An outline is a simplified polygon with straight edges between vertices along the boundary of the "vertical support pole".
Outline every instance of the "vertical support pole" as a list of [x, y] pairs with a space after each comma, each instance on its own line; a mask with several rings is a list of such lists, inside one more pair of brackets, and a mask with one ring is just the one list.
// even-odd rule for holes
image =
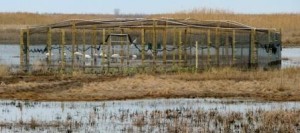
[[142, 45], [141, 43], [142, 47], [142, 58], [141, 56], [142, 60], [142, 65], [144, 65], [145, 55], [145, 30], [146, 29], [142, 28], [141, 33], [141, 41]]
[[[279, 35], [280, 33], [279, 39], [281, 39], [277, 42], [280, 44], [280, 50], [278, 56], [279, 54], [279, 60], [281, 60], [282, 56], [281, 57], [282, 53], [281, 55], [282, 45], [282, 28], [280, 28]], [[280, 62], [280, 64], [281, 64], [281, 63]]]
[[226, 32], [225, 45], [225, 53], [226, 65], [229, 65], [230, 63], [229, 50], [229, 36], [227, 30]]
[[101, 65], [104, 66], [106, 53], [105, 54], [104, 47], [106, 43], [105, 41], [106, 37], [105, 39], [106, 34], [105, 36], [106, 32], [105, 29], [102, 29], [102, 42], [101, 51], [102, 49], [101, 55], [102, 53], [101, 58]]
[[[121, 43], [120, 41], [121, 45], [120, 56], [123, 57], [124, 57], [124, 45], [123, 41], [124, 41], [122, 37], [121, 38]], [[121, 58], [121, 64], [123, 67], [124, 59], [124, 58]], [[121, 34], [124, 34], [124, 30], [122, 28], [121, 30]]]
[[163, 64], [166, 65], [166, 61], [167, 51], [166, 52], [167, 48], [166, 46], [167, 44], [167, 21], [165, 27], [165, 28], [163, 32]]
[[[204, 59], [205, 61], [204, 52], [204, 48], [202, 47], [200, 47], [201, 51], [201, 55], [200, 60], [202, 60], [202, 64], [204, 67]], [[199, 36], [200, 36], [199, 39], [200, 37], [199, 44], [200, 46], [205, 44], [205, 40], [204, 39], [202, 35], [201, 37], [201, 32]]]
[[175, 65], [176, 61], [175, 63], [176, 59], [176, 49], [175, 51], [176, 47], [176, 30], [174, 27], [173, 32], [173, 52], [172, 50], [173, 54], [173, 63], [172, 61], [173, 65]]
[[198, 69], [198, 41], [196, 41], [196, 49], [195, 53], [196, 57], [195, 62], [195, 67], [197, 71]]
[[220, 64], [220, 55], [219, 57], [220, 51], [220, 43], [219, 32], [219, 28], [216, 28], [215, 31], [215, 38], [216, 52], [216, 56], [215, 54], [216, 58], [217, 66], [221, 65]]
[[20, 71], [23, 71], [24, 70], [23, 66], [24, 68], [24, 32], [22, 28], [20, 31]]
[[51, 67], [52, 53], [51, 44], [52, 46], [52, 36], [51, 29], [49, 26], [47, 34], [47, 47], [49, 55], [47, 59], [48, 59], [47, 62], [48, 62], [48, 66]]
[[188, 44], [187, 37], [188, 39], [187, 34], [188, 29], [185, 29], [184, 32], [184, 40], [183, 47], [184, 61], [185, 66], [187, 63], [187, 47], [188, 46], [187, 42]]
[[182, 60], [181, 62], [182, 58], [182, 43], [181, 32], [179, 29], [178, 34], [178, 40], [179, 48], [178, 46], [179, 60], [179, 64], [181, 67]]
[[[82, 37], [83, 43], [83, 54], [85, 57], [86, 51], [86, 32], [84, 28], [82, 32], [84, 33], [82, 33], [83, 35], [82, 34], [83, 39]], [[83, 58], [83, 69], [85, 73], [85, 64], [86, 58]]]
[[210, 52], [211, 38], [211, 34], [210, 29], [208, 29], [207, 34], [207, 65], [210, 66], [211, 59], [210, 58]]
[[251, 42], [250, 40], [250, 66], [255, 65], [257, 62], [257, 52], [255, 44], [255, 35], [256, 29], [251, 29], [251, 33], [250, 38]]
[[272, 43], [271, 35], [271, 31], [269, 28], [268, 33], [268, 48], [267, 46], [268, 50], [268, 63], [272, 62], [271, 61], [271, 56], [272, 52], [271, 52], [269, 47]]
[[64, 72], [65, 70], [65, 54], [64, 56], [65, 52], [65, 42], [66, 44], [65, 39], [65, 32], [62, 28], [61, 33], [61, 54], [60, 52], [61, 56], [61, 62], [62, 60], [61, 65], [61, 72]]
[[27, 37], [26, 51], [26, 71], [28, 72], [29, 71], [30, 59], [29, 53], [30, 51], [29, 52], [30, 44], [30, 32], [29, 34], [30, 30], [28, 28], [27, 30], [27, 34], [26, 37], [27, 35], [26, 39]]
[[[95, 26], [93, 29], [93, 40], [92, 38], [93, 42], [91, 49], [91, 56], [94, 61], [93, 62], [93, 67], [95, 67], [97, 63], [97, 57], [95, 55], [97, 54], [96, 50], [97, 38], [97, 31]], [[83, 56], [85, 56], [84, 54]]]
[[235, 45], [236, 41], [234, 40], [236, 40], [235, 31], [234, 29], [232, 32], [232, 64], [235, 64], [236, 59], [235, 54]]
[[107, 49], [108, 62], [107, 63], [107, 72], [109, 72], [110, 65], [111, 61], [111, 50], [110, 52], [111, 48], [111, 45], [112, 41], [111, 43], [112, 40], [110, 35], [109, 40], [109, 41]]
[[157, 21], [153, 20], [153, 32], [152, 39], [153, 45], [152, 43], [153, 47], [152, 45], [153, 51], [153, 63], [155, 69], [156, 63], [157, 49], [156, 34], [156, 22]]
[[[126, 55], [127, 59], [127, 67], [129, 67], [130, 62], [128, 61], [130, 61], [129, 57], [130, 53], [130, 45], [129, 41], [126, 41], [127, 51]], [[128, 37], [127, 36], [127, 38], [128, 38]]]
[[[188, 37], [189, 51], [188, 58], [189, 62], [189, 66], [192, 66], [192, 58], [191, 60], [192, 56], [192, 44], [193, 46], [192, 41], [191, 39], [193, 34], [192, 28], [189, 28], [189, 37]], [[200, 44], [200, 39], [199, 42]]]
[[72, 54], [71, 59], [72, 57], [72, 71], [73, 71], [75, 63], [75, 57], [74, 52], [75, 54], [75, 48], [74, 47], [76, 42], [75, 39], [75, 27], [76, 29], [75, 23], [72, 23], [72, 51], [71, 49]]

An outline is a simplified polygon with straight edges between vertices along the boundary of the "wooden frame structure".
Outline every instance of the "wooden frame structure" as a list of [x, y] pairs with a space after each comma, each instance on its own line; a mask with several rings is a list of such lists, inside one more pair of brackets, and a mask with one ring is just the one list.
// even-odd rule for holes
[[[232, 21], [201, 21], [193, 19], [117, 19], [113, 20], [69, 20], [57, 23], [46, 25], [29, 27], [20, 31], [20, 65], [22, 70], [30, 70], [30, 39], [32, 34], [47, 34], [47, 51], [49, 55], [47, 58], [47, 63], [49, 66], [54, 65], [52, 56], [53, 32], [60, 33], [60, 64], [60, 70], [65, 70], [66, 65], [74, 69], [77, 63], [75, 52], [79, 51], [79, 45], [82, 45], [82, 49], [83, 55], [86, 55], [87, 43], [87, 34], [91, 32], [90, 41], [90, 45], [92, 61], [91, 66], [97, 66], [97, 60], [102, 60], [98, 67], [111, 66], [111, 45], [113, 41], [108, 39], [108, 36], [115, 34], [124, 34], [131, 35], [138, 37], [137, 48], [139, 47], [139, 53], [138, 58], [141, 62], [136, 66], [149, 66], [150, 63], [152, 68], [159, 66], [163, 66], [167, 67], [171, 66], [205, 68], [212, 66], [218, 66], [244, 64], [248, 66], [255, 66], [260, 63], [260, 53], [259, 49], [263, 47], [268, 50], [273, 49], [281, 49], [281, 34], [276, 29], [256, 28]], [[119, 55], [124, 58], [119, 59], [122, 65], [125, 59], [127, 66], [130, 66], [130, 44], [134, 42], [130, 39], [126, 42], [119, 41]], [[66, 45], [71, 46], [71, 64], [67, 65], [66, 61], [64, 57]], [[98, 44], [102, 46], [108, 46], [107, 49], [101, 48], [101, 58], [97, 58], [95, 55], [97, 52], [96, 48]], [[272, 60], [264, 61], [267, 63], [279, 61], [281, 57], [281, 52], [273, 56]], [[71, 33], [71, 41], [68, 45], [66, 42], [66, 34]], [[146, 61], [147, 55], [146, 55], [150, 48], [151, 52], [151, 61]], [[83, 62], [80, 66], [85, 68], [86, 58], [83, 58]], [[78, 38], [81, 38], [81, 42], [78, 42]], [[146, 50], [145, 46], [148, 46], [148, 50]], [[108, 53], [108, 57], [103, 56]], [[123, 47], [125, 43], [127, 47]], [[248, 53], [245, 57], [243, 56]]]

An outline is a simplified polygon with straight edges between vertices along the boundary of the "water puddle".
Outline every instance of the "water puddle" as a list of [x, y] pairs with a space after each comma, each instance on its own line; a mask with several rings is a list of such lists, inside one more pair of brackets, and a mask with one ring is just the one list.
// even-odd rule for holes
[[[259, 130], [264, 124], [265, 120], [259, 117], [271, 116], [276, 113], [285, 114], [281, 112], [288, 112], [289, 115], [295, 113], [295, 122], [299, 125], [291, 124], [291, 130], [298, 132], [300, 130], [300, 102], [262, 102], [250, 100], [214, 99], [148, 99], [144, 100], [111, 101], [91, 102], [36, 102], [20, 101], [4, 100], [0, 101], [0, 132], [45, 132], [49, 131], [54, 132], [139, 132], [200, 132], [215, 131], [215, 132], [228, 130], [234, 132], [245, 130], [241, 127], [247, 125], [249, 130]], [[299, 117], [297, 120], [297, 114]]]

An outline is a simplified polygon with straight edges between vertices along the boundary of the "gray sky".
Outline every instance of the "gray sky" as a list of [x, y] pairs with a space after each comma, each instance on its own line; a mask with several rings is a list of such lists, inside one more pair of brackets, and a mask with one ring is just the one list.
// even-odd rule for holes
[[199, 9], [204, 8], [220, 9], [232, 11], [238, 13], [280, 13], [300, 13], [300, 0], [1, 0], [0, 3], [1, 7], [0, 12], [13, 12], [54, 13], [88, 13], [113, 14], [115, 8], [120, 9], [120, 13], [131, 14], [141, 14], [164, 13], [169, 13], [197, 8]]

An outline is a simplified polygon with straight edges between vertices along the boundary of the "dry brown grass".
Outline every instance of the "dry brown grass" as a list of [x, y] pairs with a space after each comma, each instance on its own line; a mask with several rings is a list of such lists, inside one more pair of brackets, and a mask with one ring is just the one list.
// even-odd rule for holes
[[0, 77], [8, 76], [9, 74], [9, 67], [5, 65], [0, 65]]
[[97, 19], [110, 18], [114, 17], [113, 15], [105, 14], [45, 14], [27, 13], [23, 13], [19, 12], [21, 13], [0, 13], [0, 24], [3, 25], [41, 25], [46, 24], [63, 21], [70, 19]]
[[[294, 68], [279, 70], [275, 70], [265, 71], [261, 70], [243, 71], [237, 69], [227, 68], [223, 69], [213, 69], [200, 73], [184, 73], [164, 75], [153, 75], [141, 74], [133, 76], [123, 77], [115, 77], [93, 76], [80, 73], [70, 77], [65, 75], [56, 77], [54, 76], [31, 76], [24, 78], [7, 79], [1, 79], [8, 84], [4, 87], [0, 87], [0, 98], [26, 99], [37, 100], [67, 100], [72, 101], [85, 100], [89, 101], [98, 100], [113, 100], [128, 99], [151, 98], [200, 97], [215, 97], [219, 98], [228, 97], [242, 97], [251, 99], [270, 100], [287, 101], [285, 100], [300, 101], [300, 89], [300, 68]], [[27, 81], [22, 80], [27, 79]]]
[[[166, 17], [175, 18], [193, 18], [201, 20], [230, 20], [235, 21], [246, 24], [251, 26], [263, 28], [273, 28], [282, 29], [283, 33], [283, 43], [287, 46], [300, 45], [300, 14], [238, 14], [226, 11], [220, 10], [195, 9], [190, 11], [178, 12], [170, 14], [166, 14], [150, 15], [145, 17], [154, 18]], [[0, 30], [3, 34], [0, 35], [0, 43], [19, 43], [19, 30], [15, 29], [23, 28], [29, 25], [41, 25], [58, 22], [70, 19], [110, 19], [115, 17], [113, 15], [105, 14], [45, 14], [23, 13], [0, 13]], [[129, 15], [126, 17], [134, 17], [134, 15]]]
[[300, 14], [238, 14], [226, 11], [220, 10], [213, 10], [197, 9], [193, 9], [195, 10], [179, 12], [170, 14], [162, 14], [150, 16], [154, 18], [163, 17], [168, 17], [178, 19], [192, 18], [200, 20], [228, 20], [235, 21], [248, 25], [261, 28], [271, 28], [282, 29], [283, 37], [283, 42], [286, 46], [291, 45], [300, 44]]

